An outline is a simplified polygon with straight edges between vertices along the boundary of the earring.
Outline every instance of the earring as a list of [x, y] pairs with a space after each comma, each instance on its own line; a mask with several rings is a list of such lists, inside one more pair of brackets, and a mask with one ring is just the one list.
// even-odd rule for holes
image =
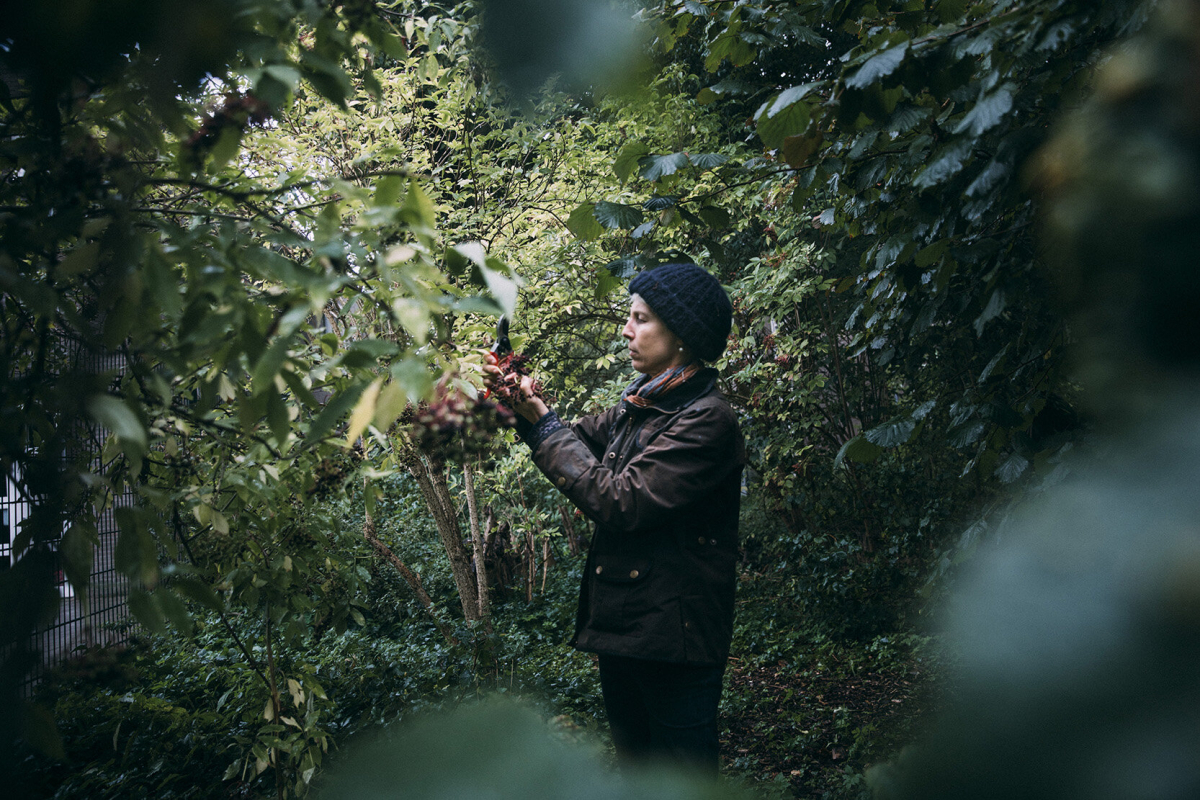
[[678, 347], [678, 351], [681, 352], [683, 352], [684, 348], [682, 345]]

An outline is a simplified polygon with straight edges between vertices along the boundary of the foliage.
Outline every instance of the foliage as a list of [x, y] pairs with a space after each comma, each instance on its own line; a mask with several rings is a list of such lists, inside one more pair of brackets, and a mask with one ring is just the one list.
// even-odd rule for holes
[[[93, 6], [42, 4], [16, 15], [4, 56], [2, 217], [4, 408], [2, 465], [35, 508], [13, 549], [28, 556], [1, 577], [6, 595], [32, 599], [5, 628], [5, 692], [15, 692], [26, 661], [20, 652], [34, 623], [54, 612], [45, 553], [67, 529], [60, 547], [68, 577], [82, 595], [87, 590], [98, 521], [127, 490], [132, 498], [112, 511], [121, 530], [115, 566], [133, 580], [128, 607], [150, 631], [190, 627], [188, 601], [222, 614], [248, 612], [263, 620], [263, 652], [238, 642], [271, 707], [251, 746], [257, 772], [273, 765], [300, 792], [325, 746], [318, 710], [304, 709], [323, 693], [303, 670], [279, 673], [272, 649], [362, 617], [353, 600], [360, 569], [329, 556], [329, 539], [345, 533], [312, 512], [312, 491], [342, 491], [346, 482], [340, 454], [371, 424], [385, 431], [409, 402], [422, 398], [445, 363], [433, 346], [455, 314], [511, 307], [514, 286], [504, 266], [475, 249], [456, 250], [439, 239], [435, 207], [396, 148], [383, 147], [340, 162], [282, 144], [284, 133], [304, 114], [342, 108], [384, 91], [374, 66], [387, 65], [420, 86], [448, 80], [438, 58], [456, 58], [441, 38], [457, 31], [428, 6], [420, 14], [406, 5], [232, 2], [190, 5], [191, 25], [161, 25], [155, 4], [123, 4], [74, 52], [58, 27], [98, 16]], [[88, 448], [75, 446], [81, 429], [94, 424], [108, 435], [98, 469]], [[207, 548], [225, 557], [196, 563], [188, 551], [224, 536], [233, 540]], [[295, 715], [282, 713], [289, 693], [301, 707]]]

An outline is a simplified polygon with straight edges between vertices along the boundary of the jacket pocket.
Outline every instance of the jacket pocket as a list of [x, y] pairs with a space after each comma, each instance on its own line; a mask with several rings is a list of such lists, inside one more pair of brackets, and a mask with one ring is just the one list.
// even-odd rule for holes
[[652, 614], [656, 605], [649, 579], [653, 563], [650, 559], [595, 555], [592, 567], [589, 618], [589, 627], [601, 632], [636, 635], [644, 627], [647, 615]]

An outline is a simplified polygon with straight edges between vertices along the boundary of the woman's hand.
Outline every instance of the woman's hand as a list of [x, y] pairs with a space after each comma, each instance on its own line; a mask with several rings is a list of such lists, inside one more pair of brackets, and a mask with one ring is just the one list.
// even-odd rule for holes
[[[520, 381], [518, 395], [510, 400], [513, 411], [532, 423], [537, 421], [549, 411], [549, 407], [537, 394], [537, 382], [531, 376], [522, 376]], [[503, 370], [498, 366], [498, 360], [494, 353], [487, 351], [485, 355], [485, 362], [481, 368], [483, 382], [487, 393], [485, 397], [501, 386], [505, 377]]]
[[503, 378], [503, 372], [498, 366], [498, 359], [494, 352], [489, 351], [485, 351], [485, 362], [482, 367], [482, 378], [486, 392], [485, 397], [491, 393]]
[[535, 393], [535, 379], [530, 376], [524, 376], [520, 384], [520, 394], [521, 400], [514, 405], [514, 411], [531, 423], [535, 423], [550, 410], [547, 405]]

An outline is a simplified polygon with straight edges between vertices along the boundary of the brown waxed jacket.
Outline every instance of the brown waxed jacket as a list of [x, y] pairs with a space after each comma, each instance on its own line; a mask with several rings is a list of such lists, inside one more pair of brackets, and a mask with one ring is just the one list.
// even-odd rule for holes
[[647, 409], [623, 398], [614, 408], [552, 432], [536, 446], [534, 461], [544, 474], [598, 525], [583, 576], [573, 645], [585, 651], [681, 663], [724, 664], [732, 637], [738, 516], [745, 451], [735, 414], [716, 386], [716, 370], [706, 369]]

